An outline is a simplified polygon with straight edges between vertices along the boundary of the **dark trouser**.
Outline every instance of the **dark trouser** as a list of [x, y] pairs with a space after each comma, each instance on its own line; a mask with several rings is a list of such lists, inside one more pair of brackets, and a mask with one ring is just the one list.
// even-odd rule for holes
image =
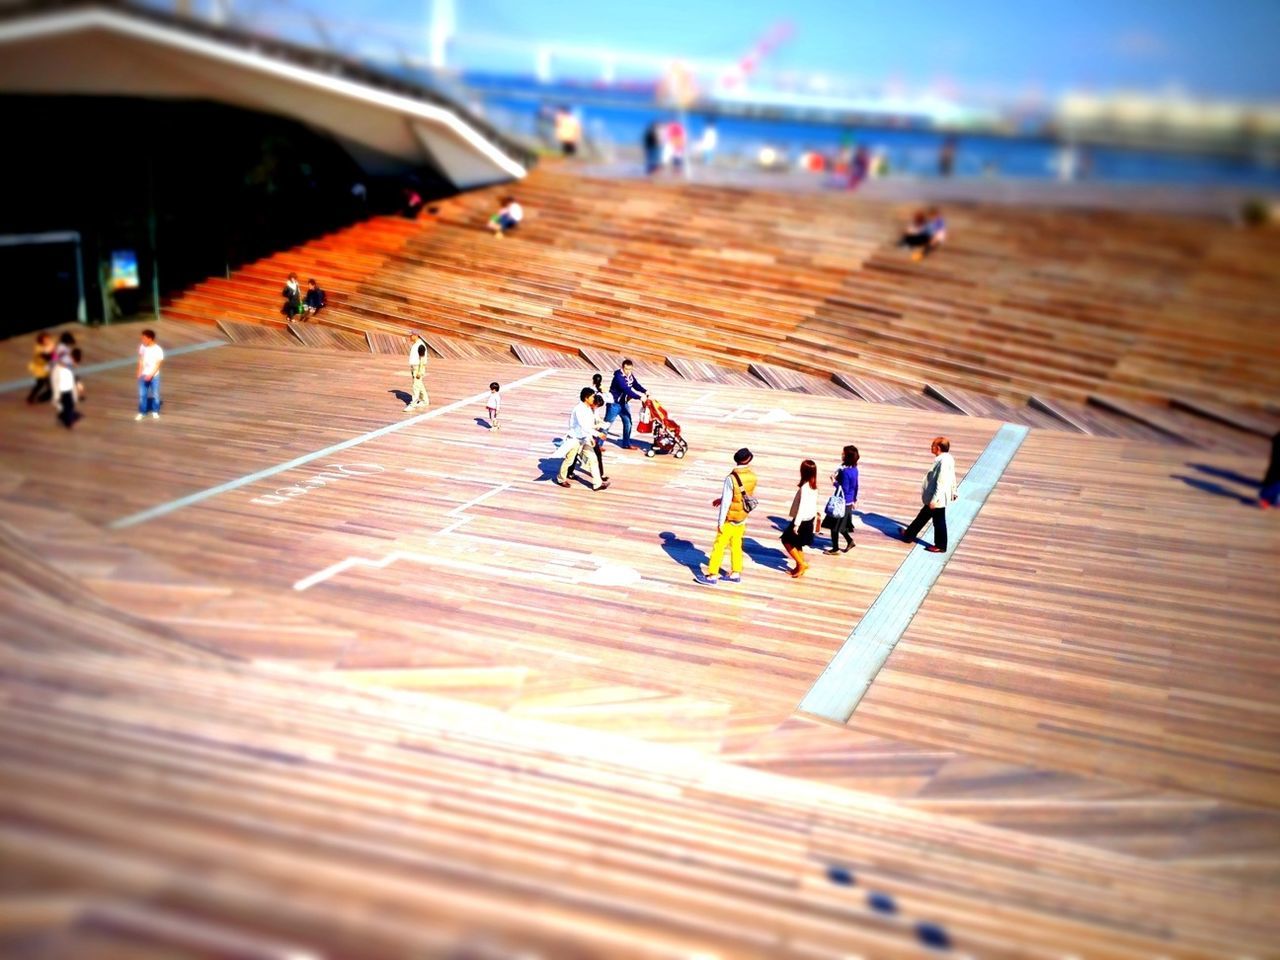
[[598, 439], [593, 444], [594, 454], [597, 460], [599, 468], [599, 474], [602, 480], [605, 478], [605, 471], [603, 459], [603, 441]]
[[849, 544], [853, 543], [852, 531], [853, 527], [853, 517], [851, 508], [847, 507], [843, 516], [830, 518], [830, 525], [831, 545], [832, 549], [837, 549], [839, 537], [843, 536]]
[[935, 545], [944, 552], [947, 550], [948, 544], [945, 507], [933, 508], [926, 505], [922, 508], [903, 535], [905, 539], [914, 540], [919, 534], [927, 523], [932, 519], [933, 525]]
[[74, 391], [65, 391], [59, 394], [58, 401], [59, 412], [58, 413], [58, 419], [67, 429], [71, 428], [77, 418], [77, 414], [75, 406], [75, 396]]
[[29, 405], [39, 402], [45, 402], [51, 399], [52, 395], [51, 381], [49, 376], [35, 378], [34, 383], [26, 401]]
[[915, 248], [919, 247], [924, 248], [928, 247], [931, 239], [931, 235], [927, 233], [905, 233], [900, 241], [900, 245], [910, 248]]

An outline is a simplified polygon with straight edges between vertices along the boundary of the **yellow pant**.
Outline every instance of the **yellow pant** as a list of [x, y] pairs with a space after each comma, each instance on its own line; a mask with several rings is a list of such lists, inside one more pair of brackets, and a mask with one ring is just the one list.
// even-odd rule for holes
[[424, 381], [416, 378], [412, 382], [412, 391], [411, 404], [428, 404], [429, 400]]
[[715, 539], [711, 552], [708, 567], [708, 575], [718, 576], [726, 547], [730, 550], [731, 573], [741, 574], [743, 562], [743, 538], [745, 530], [745, 521], [738, 523], [725, 521]]

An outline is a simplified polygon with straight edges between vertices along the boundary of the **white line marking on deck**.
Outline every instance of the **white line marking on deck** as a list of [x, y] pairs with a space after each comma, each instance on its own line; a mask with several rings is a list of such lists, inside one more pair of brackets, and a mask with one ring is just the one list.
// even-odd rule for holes
[[448, 515], [455, 515], [460, 514], [469, 507], [476, 505], [494, 496], [511, 487], [512, 483], [505, 483], [499, 485], [488, 491], [464, 503], [450, 511]]
[[[110, 529], [122, 529], [143, 523], [207, 499], [328, 456], [377, 438], [443, 415], [465, 407], [478, 404], [490, 395], [486, 391], [419, 415], [387, 425], [364, 434], [276, 465], [118, 519], [109, 524]], [[558, 371], [548, 368], [529, 375], [507, 386], [507, 391], [532, 383]]]

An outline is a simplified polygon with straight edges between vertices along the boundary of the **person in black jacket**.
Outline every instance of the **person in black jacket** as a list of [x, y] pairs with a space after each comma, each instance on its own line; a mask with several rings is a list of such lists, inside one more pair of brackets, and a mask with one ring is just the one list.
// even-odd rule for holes
[[308, 289], [303, 304], [304, 319], [318, 313], [327, 303], [325, 292], [319, 288], [316, 279], [312, 278], [308, 282]]

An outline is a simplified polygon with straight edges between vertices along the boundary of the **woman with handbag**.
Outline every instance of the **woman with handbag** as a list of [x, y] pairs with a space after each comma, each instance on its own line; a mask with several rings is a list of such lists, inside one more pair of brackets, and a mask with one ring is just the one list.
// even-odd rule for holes
[[781, 537], [784, 548], [796, 565], [789, 573], [794, 578], [802, 577], [810, 565], [803, 559], [803, 548], [812, 544], [821, 518], [816, 488], [817, 467], [813, 460], [805, 459], [800, 466], [800, 480], [790, 511], [791, 522]]
[[[831, 477], [835, 489], [826, 506], [826, 524], [831, 532], [831, 547], [823, 552], [832, 556], [847, 551], [856, 545], [852, 537], [853, 513], [858, 498], [858, 471], [859, 451], [855, 445], [845, 445], [842, 454], [842, 465]], [[842, 535], [848, 544], [841, 550], [839, 546], [839, 539]]]

